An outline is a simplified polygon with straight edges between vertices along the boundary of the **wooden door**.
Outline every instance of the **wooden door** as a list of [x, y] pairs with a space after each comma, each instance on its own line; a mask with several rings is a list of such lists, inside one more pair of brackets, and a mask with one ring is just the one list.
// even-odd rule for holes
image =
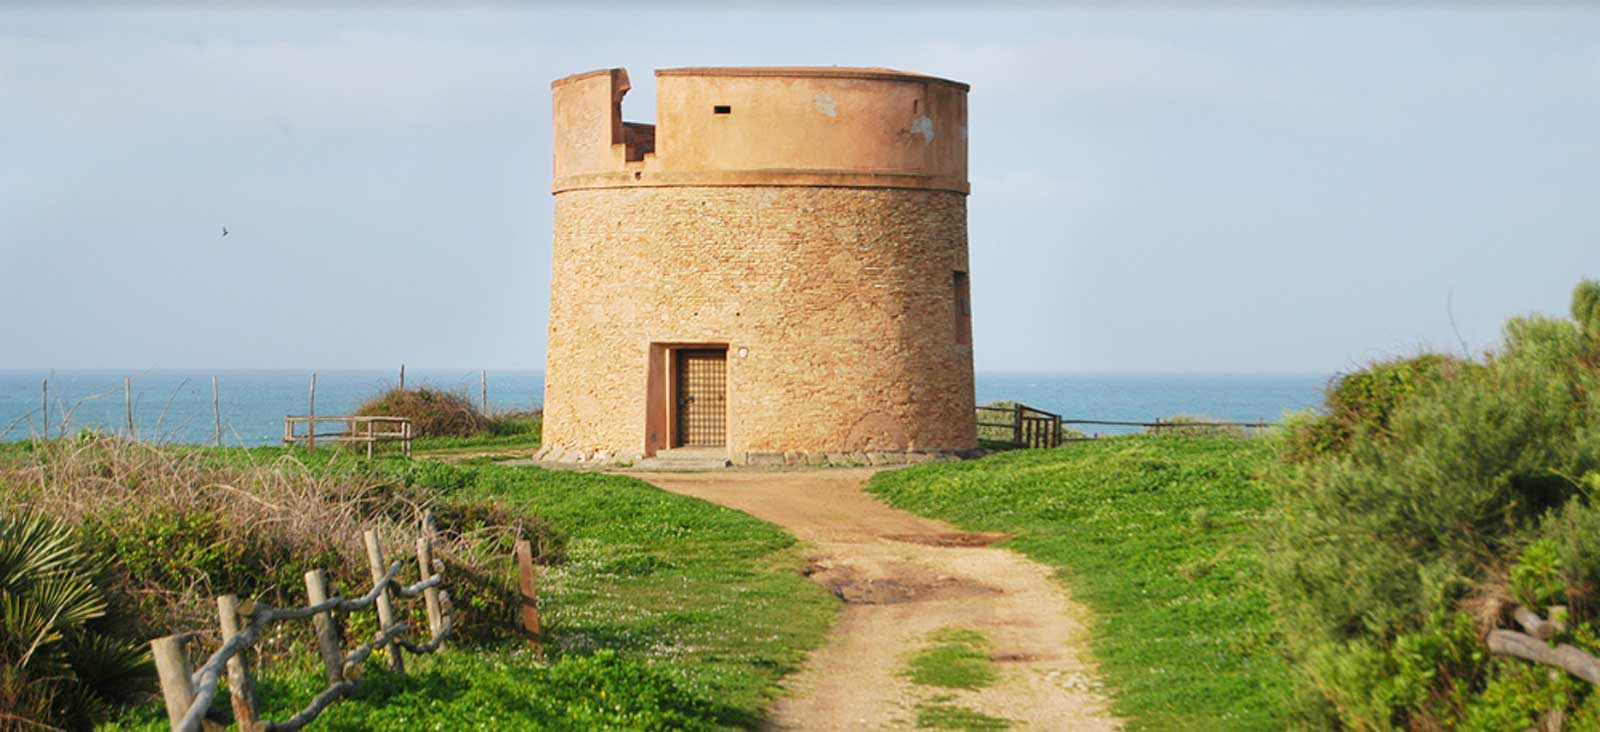
[[677, 418], [674, 446], [699, 447], [723, 447], [726, 443], [726, 350], [683, 349], [676, 351], [676, 374], [675, 397]]

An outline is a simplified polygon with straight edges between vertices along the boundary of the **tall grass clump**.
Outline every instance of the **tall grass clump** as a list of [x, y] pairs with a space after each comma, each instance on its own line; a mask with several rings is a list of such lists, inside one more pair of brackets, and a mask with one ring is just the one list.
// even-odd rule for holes
[[426, 387], [411, 389], [391, 388], [362, 402], [354, 413], [359, 416], [381, 416], [410, 418], [414, 436], [422, 438], [451, 437], [470, 437], [490, 432], [495, 422], [475, 406], [471, 399], [463, 394]]
[[1510, 627], [1509, 612], [1517, 603], [1542, 614], [1561, 604], [1571, 612], [1567, 630], [1553, 641], [1600, 653], [1600, 509], [1594, 505], [1600, 479], [1600, 287], [1586, 281], [1574, 295], [1571, 320], [1532, 316], [1509, 321], [1501, 348], [1472, 364], [1434, 356], [1381, 365], [1336, 387], [1328, 396], [1330, 420], [1301, 421], [1285, 439], [1287, 460], [1275, 470], [1276, 506], [1269, 519], [1266, 580], [1299, 681], [1295, 711], [1300, 727], [1356, 730], [1443, 730], [1600, 729], [1600, 697], [1591, 685], [1548, 667], [1488, 653], [1482, 638], [1494, 627]]

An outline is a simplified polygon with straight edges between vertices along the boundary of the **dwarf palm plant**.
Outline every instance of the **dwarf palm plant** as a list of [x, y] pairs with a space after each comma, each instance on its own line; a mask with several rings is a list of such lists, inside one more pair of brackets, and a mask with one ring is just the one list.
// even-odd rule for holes
[[96, 582], [105, 567], [83, 549], [66, 526], [40, 516], [0, 512], [0, 709], [8, 708], [14, 711], [0, 715], [0, 728], [87, 727], [95, 709], [102, 708], [108, 692], [142, 673], [143, 653], [137, 646], [93, 632], [85, 624], [106, 614], [106, 601]]

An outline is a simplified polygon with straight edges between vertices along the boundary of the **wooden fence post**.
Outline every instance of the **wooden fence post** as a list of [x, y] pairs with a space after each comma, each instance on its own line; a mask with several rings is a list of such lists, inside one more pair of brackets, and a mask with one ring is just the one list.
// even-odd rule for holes
[[50, 424], [49, 415], [48, 392], [48, 378], [41, 379], [41, 403], [42, 427], [41, 434], [45, 439], [49, 439], [49, 428]]
[[[227, 661], [228, 683], [235, 722], [241, 732], [253, 732], [258, 719], [253, 683], [247, 664], [246, 650], [242, 649]], [[223, 644], [237, 635], [240, 629], [237, 597], [233, 595], [217, 596], [217, 601]]]
[[315, 397], [317, 374], [313, 372], [310, 379], [308, 414], [309, 420], [308, 451], [314, 451], [315, 447], [315, 432], [316, 428], [315, 411]]
[[[417, 538], [416, 551], [421, 580], [427, 580], [434, 576], [431, 539], [428, 534], [430, 517], [425, 516], [422, 535]], [[436, 637], [442, 626], [442, 612], [438, 587], [424, 590], [424, 598], [431, 637]]]
[[171, 728], [176, 731], [194, 701], [194, 694], [189, 663], [184, 651], [184, 636], [174, 635], [156, 639], [150, 643]]
[[1024, 407], [1020, 402], [1014, 406], [1014, 432], [1013, 443], [1019, 445], [1023, 444], [1023, 423]]
[[[383, 580], [387, 572], [379, 539], [375, 531], [367, 530], [363, 535], [371, 572], [375, 584]], [[395, 621], [390, 589], [386, 586], [379, 594], [376, 600], [380, 624], [380, 632], [392, 625]], [[398, 673], [404, 673], [404, 666], [399, 645], [391, 641], [384, 646], [389, 658], [389, 668]]]
[[[343, 668], [344, 663], [339, 632], [334, 622], [331, 612], [324, 612], [313, 615], [313, 623], [317, 638], [319, 653], [324, 663], [326, 676], [330, 685], [336, 685], [344, 681]], [[306, 573], [305, 580], [308, 597], [308, 605], [317, 605], [327, 600], [327, 584], [324, 571], [319, 569]]]
[[220, 417], [220, 403], [217, 377], [214, 374], [211, 379], [213, 390], [213, 402], [214, 422], [215, 446], [220, 448], [222, 445], [222, 429]]
[[521, 603], [521, 617], [524, 630], [530, 634], [535, 645], [539, 644], [542, 632], [537, 604], [537, 585], [530, 540], [522, 539], [515, 542], [515, 554], [519, 572]]
[[131, 392], [131, 378], [125, 377], [124, 381], [125, 403], [126, 426], [128, 434], [130, 440], [137, 440], [136, 430], [134, 422]]
[[487, 371], [485, 369], [481, 371], [481, 411], [484, 416], [488, 416], [489, 412], [487, 400]]
[[400, 365], [399, 376], [399, 389], [404, 392], [405, 386], [405, 366], [403, 363]]

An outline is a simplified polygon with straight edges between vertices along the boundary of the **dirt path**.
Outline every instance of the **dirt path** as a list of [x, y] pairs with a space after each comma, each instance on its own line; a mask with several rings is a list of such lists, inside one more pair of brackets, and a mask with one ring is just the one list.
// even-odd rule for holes
[[[813, 579], [832, 588], [845, 602], [843, 614], [824, 646], [785, 685], [792, 691], [774, 706], [770, 727], [773, 731], [856, 732], [915, 729], [916, 706], [942, 694], [951, 703], [1016, 722], [1011, 729], [1056, 732], [1117, 729], [1086, 653], [1085, 610], [1071, 601], [1046, 567], [1009, 551], [986, 546], [1001, 536], [960, 533], [948, 525], [887, 507], [859, 490], [873, 470], [830, 470], [793, 472], [630, 473], [662, 488], [734, 508], [787, 528], [808, 544]], [[978, 692], [917, 687], [899, 676], [908, 655], [926, 646], [929, 632], [950, 626], [980, 630], [989, 636], [999, 677], [995, 684]]]

